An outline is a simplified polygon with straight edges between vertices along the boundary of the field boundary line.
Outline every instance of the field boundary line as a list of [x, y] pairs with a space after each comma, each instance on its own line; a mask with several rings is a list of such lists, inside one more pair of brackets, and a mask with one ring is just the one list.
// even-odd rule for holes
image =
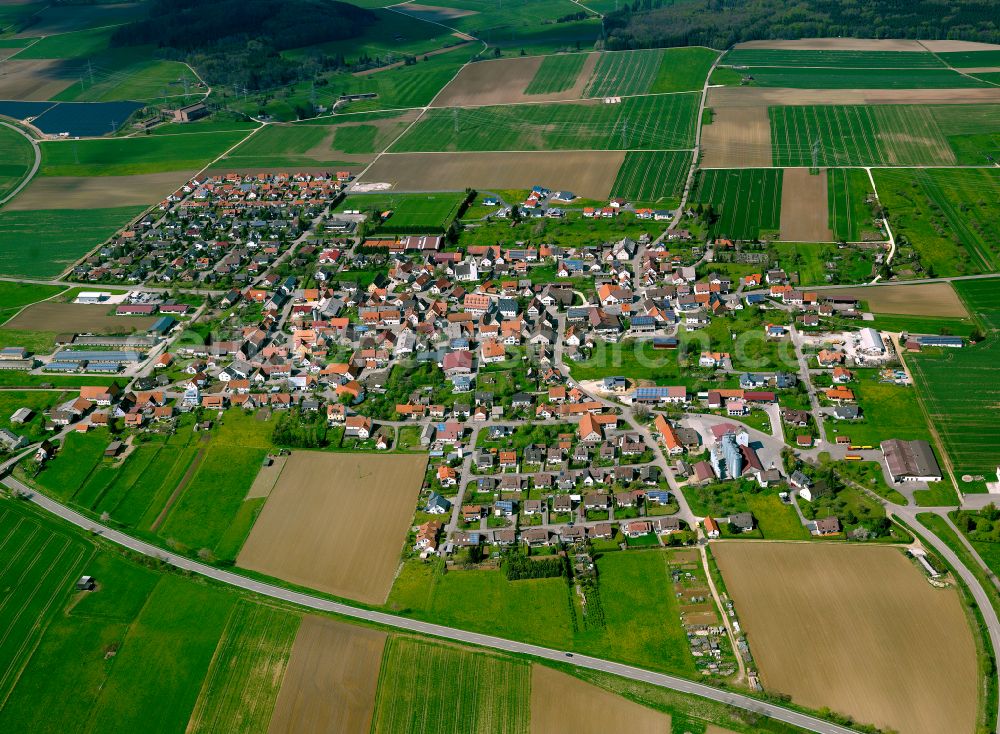
[[502, 103], [434, 106], [432, 101], [428, 108], [437, 109], [474, 109], [486, 107], [500, 107], [537, 106], [580, 103], [585, 102], [593, 103], [609, 98], [617, 98], [623, 100], [650, 97], [658, 97], [677, 96], [699, 94], [699, 90], [688, 90], [686, 91], [604, 95], [557, 100], [542, 101], [530, 100]]
[[160, 513], [153, 522], [150, 527], [151, 532], [157, 532], [167, 518], [169, 512], [183, 491], [190, 482], [203, 460], [208, 451], [207, 446], [200, 449], [193, 458], [191, 463], [187, 468], [178, 485], [171, 494]]
[[700, 97], [699, 106], [695, 116], [695, 136], [692, 160], [682, 192], [677, 210], [667, 228], [669, 230], [676, 229], [687, 206], [699, 167], [704, 110], [706, 109], [707, 99], [711, 76], [728, 50], [720, 51], [706, 75]]

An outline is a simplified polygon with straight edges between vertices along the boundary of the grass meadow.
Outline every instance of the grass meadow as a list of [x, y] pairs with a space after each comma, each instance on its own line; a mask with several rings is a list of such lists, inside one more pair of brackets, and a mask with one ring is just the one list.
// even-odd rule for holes
[[465, 197], [465, 193], [415, 194], [376, 193], [350, 196], [338, 205], [337, 210], [358, 209], [365, 211], [392, 212], [391, 216], [375, 228], [380, 232], [402, 233], [427, 232], [444, 232], [456, 216]]
[[780, 228], [781, 191], [782, 171], [773, 169], [716, 170], [701, 171], [696, 181], [692, 203], [713, 206], [717, 216], [710, 229], [714, 236], [727, 237], [735, 239], [757, 239]]
[[681, 195], [691, 162], [691, 154], [687, 152], [628, 152], [612, 187], [612, 196], [630, 199], [634, 201], [662, 203], [672, 206], [678, 202]]
[[688, 149], [693, 145], [698, 99], [696, 93], [627, 98], [616, 104], [604, 104], [600, 102], [502, 106], [490, 106], [475, 108], [432, 109], [399, 140], [391, 146], [391, 152], [596, 149], [601, 150], [671, 150]]
[[937, 275], [957, 275], [996, 271], [1000, 265], [1000, 169], [878, 169], [873, 172], [882, 202], [889, 210], [896, 236], [905, 235], [919, 254], [922, 263]]
[[0, 126], [0, 200], [17, 187], [27, 174], [34, 162], [34, 152], [31, 143], [21, 133], [4, 126]]
[[[930, 440], [930, 435], [913, 386], [904, 386], [878, 382], [878, 372], [874, 369], [854, 369], [855, 381], [847, 385], [854, 391], [863, 416], [860, 421], [840, 421], [828, 416], [824, 424], [831, 434], [835, 429], [841, 434], [850, 436], [852, 444], [876, 446], [882, 441], [894, 438], [906, 440]], [[832, 441], [835, 436], [827, 436]]]

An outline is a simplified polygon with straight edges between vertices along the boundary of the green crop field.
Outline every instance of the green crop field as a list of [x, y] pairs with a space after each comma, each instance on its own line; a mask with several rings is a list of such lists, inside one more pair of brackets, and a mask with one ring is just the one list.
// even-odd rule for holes
[[[112, 731], [176, 732], [184, 729], [197, 699], [201, 682], [208, 669], [234, 603], [234, 598], [227, 592], [174, 575], [162, 576], [137, 618], [128, 629], [109, 676], [96, 701], [90, 731]], [[149, 685], [136, 685], [140, 681], [149, 681]]]
[[63, 287], [5, 281], [1, 281], [0, 286], [0, 308], [1, 318], [12, 315], [25, 306], [51, 297], [65, 290]]
[[907, 361], [932, 425], [944, 446], [956, 475], [968, 474], [985, 476], [988, 481], [995, 473], [1000, 447], [1000, 422], [995, 420], [994, 411], [983, 407], [1000, 405], [1000, 278], [956, 283], [955, 287], [961, 298], [983, 323], [988, 337], [979, 344], [958, 349], [931, 350], [908, 356]]
[[612, 196], [647, 202], [664, 202], [672, 206], [678, 202], [681, 195], [691, 162], [691, 154], [686, 152], [628, 152], [612, 187]]
[[0, 269], [5, 275], [35, 278], [50, 278], [58, 275], [69, 266], [92, 249], [106, 240], [145, 209], [133, 206], [107, 209], [10, 211], [0, 211]]
[[712, 205], [718, 217], [711, 227], [713, 235], [739, 239], [753, 239], [761, 237], [767, 232], [778, 230], [780, 226], [781, 193], [782, 171], [773, 169], [744, 169], [740, 170], [708, 170], [700, 172], [696, 182], [692, 202], [696, 204]]
[[587, 54], [582, 53], [562, 54], [545, 57], [534, 77], [523, 92], [528, 95], [539, 94], [548, 94], [562, 92], [573, 87], [580, 73], [587, 58]]
[[659, 71], [663, 50], [653, 49], [651, 50], [636, 50], [604, 53], [600, 56], [592, 77], [585, 91], [585, 96], [592, 97], [622, 96], [648, 93]]
[[953, 149], [958, 165], [992, 165], [996, 160], [1000, 160], [1000, 105], [941, 105], [930, 108], [941, 134]]
[[947, 165], [955, 162], [955, 156], [941, 132], [931, 107], [900, 105], [868, 106], [825, 106], [786, 106], [769, 108], [773, 161], [775, 166], [808, 166], [812, 164], [813, 145], [818, 141], [818, 163], [822, 166], [883, 165]]
[[389, 639], [384, 654], [372, 730], [376, 734], [395, 734], [400, 731], [415, 734], [465, 734], [469, 732], [503, 732], [513, 734], [527, 734], [530, 720], [529, 694], [531, 682], [531, 669], [528, 663], [504, 658], [483, 650], [474, 651], [415, 639], [394, 636]]
[[92, 554], [92, 548], [75, 536], [55, 531], [49, 524], [8, 508], [0, 508], [0, 586], [4, 591], [4, 600], [0, 607], [0, 700], [4, 699], [14, 686], [40, 635], [56, 613], [86, 561]]
[[990, 50], [986, 51], [950, 52], [936, 54], [943, 62], [956, 68], [977, 68], [1000, 67], [1000, 50]]
[[919, 254], [922, 263], [937, 275], [954, 275], [996, 271], [1000, 266], [1000, 169], [876, 169], [874, 173], [882, 203], [888, 208], [893, 226], [910, 241]]
[[238, 731], [261, 732], [267, 729], [282, 680], [282, 674], [286, 666], [300, 621], [298, 616], [270, 607], [241, 600], [236, 605], [220, 641], [187, 729], [191, 734], [202, 734]]
[[739, 73], [752, 76], [755, 86], [804, 89], [941, 89], [986, 87], [991, 85], [978, 79], [947, 69], [871, 69], [768, 67], [751, 67]]
[[936, 55], [928, 52], [815, 50], [757, 49], [744, 48], [727, 51], [721, 63], [732, 66], [823, 67], [899, 69], [941, 68], [945, 65]]
[[600, 102], [502, 106], [459, 109], [432, 109], [399, 140], [390, 149], [395, 152], [592, 149], [601, 150], [668, 150], [687, 149], [693, 146], [699, 96], [695, 93], [662, 96], [625, 98], [619, 104], [604, 104]]
[[829, 226], [836, 239], [851, 242], [861, 242], [865, 231], [873, 233], [871, 206], [866, 203], [866, 198], [873, 193], [867, 172], [859, 169], [828, 169], [828, 192]]
[[26, 176], [34, 163], [34, 151], [30, 142], [22, 133], [5, 126], [0, 126], [0, 200], [17, 187]]
[[698, 47], [664, 49], [657, 75], [648, 91], [653, 94], [701, 90], [706, 82], [708, 73], [719, 53], [713, 49]]
[[241, 140], [247, 133], [240, 131], [170, 136], [154, 136], [45, 142], [41, 144], [43, 159], [40, 175], [51, 176], [120, 176], [171, 171], [198, 170]]
[[363, 211], [392, 212], [391, 216], [375, 229], [381, 232], [401, 234], [427, 232], [444, 232], [457, 215], [461, 205], [465, 198], [465, 194], [411, 194], [375, 193], [350, 196], [339, 204], [335, 210], [356, 209]]

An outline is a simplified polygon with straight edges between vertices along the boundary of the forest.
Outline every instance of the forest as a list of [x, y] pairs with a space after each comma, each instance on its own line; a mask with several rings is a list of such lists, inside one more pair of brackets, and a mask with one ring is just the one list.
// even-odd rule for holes
[[835, 37], [935, 39], [966, 40], [995, 43], [1000, 41], [996, 7], [990, 0], [958, 0], [948, 3], [931, 0], [802, 0], [795, 2], [775, 0], [636, 0], [604, 18], [606, 48], [610, 50], [699, 45], [725, 49], [733, 44], [753, 40], [788, 38]]

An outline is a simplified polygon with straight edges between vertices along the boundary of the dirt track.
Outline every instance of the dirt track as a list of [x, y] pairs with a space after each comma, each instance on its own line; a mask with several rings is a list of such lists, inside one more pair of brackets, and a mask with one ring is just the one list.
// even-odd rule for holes
[[537, 664], [532, 666], [530, 734], [549, 734], [553, 732], [572, 732], [576, 734], [602, 734], [627, 730], [631, 734], [668, 734], [671, 730], [671, 716], [648, 708], [567, 674]]
[[826, 169], [819, 169], [819, 174], [813, 176], [808, 169], [795, 168], [783, 170], [780, 228], [781, 239], [790, 242], [833, 242], [833, 234], [829, 227], [828, 180]]
[[587, 82], [590, 78], [599, 57], [599, 53], [590, 53], [584, 63], [574, 85], [565, 91], [556, 93], [527, 95], [523, 92], [531, 82], [542, 63], [544, 57], [539, 56], [489, 60], [467, 65], [461, 71], [434, 101], [434, 107], [468, 106], [506, 104], [522, 102], [543, 102], [581, 99]]
[[315, 616], [305, 616], [298, 631], [268, 729], [269, 734], [341, 734], [368, 733], [371, 724], [386, 633]]
[[427, 459], [426, 455], [348, 454], [296, 451], [288, 459], [236, 562], [239, 566], [339, 596], [371, 604], [385, 603], [399, 562], [399, 557], [414, 511]]
[[724, 108], [735, 107], [741, 108], [767, 106], [881, 104], [955, 104], [1000, 103], [1000, 87], [960, 89], [886, 90], [821, 90], [751, 87], [713, 87], [708, 90], [707, 106], [717, 111]]
[[700, 165], [705, 168], [733, 168], [771, 166], [772, 162], [770, 127], [767, 106], [741, 108], [723, 107], [713, 110], [713, 122], [702, 127], [701, 142], [703, 151]]
[[175, 191], [193, 175], [194, 171], [180, 172], [174, 172], [128, 176], [88, 177], [36, 177], [6, 208], [10, 210], [82, 209], [154, 204]]
[[976, 649], [966, 615], [955, 589], [933, 589], [920, 569], [897, 548], [816, 542], [812, 543], [744, 542], [715, 543], [713, 550], [758, 665], [765, 690], [790, 694], [794, 702], [815, 709], [826, 707], [865, 723], [892, 728], [903, 734], [940, 734], [944, 732], [973, 732], [976, 723], [978, 678]]
[[553, 152], [427, 153], [387, 154], [378, 159], [362, 178], [363, 183], [383, 182], [392, 184], [396, 191], [459, 191], [470, 186], [480, 190], [529, 188], [534, 185], [543, 185], [554, 190], [567, 189], [585, 198], [603, 199], [608, 197], [625, 155], [619, 151], [574, 151], [570, 152]]

